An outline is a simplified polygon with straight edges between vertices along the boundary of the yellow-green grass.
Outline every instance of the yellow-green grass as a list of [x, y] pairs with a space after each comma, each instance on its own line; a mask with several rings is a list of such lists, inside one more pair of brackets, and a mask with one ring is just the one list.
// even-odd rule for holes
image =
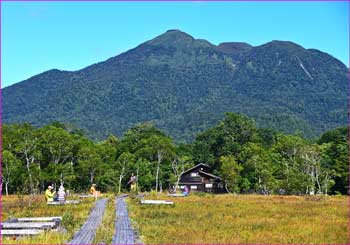
[[102, 222], [98, 229], [97, 229], [95, 238], [93, 242], [93, 244], [110, 244], [112, 243], [112, 239], [115, 231], [115, 222], [116, 218], [115, 207], [115, 196], [113, 195], [108, 195], [108, 201], [103, 217]]
[[129, 213], [134, 225], [138, 230], [144, 243], [153, 244], [188, 243], [193, 244], [226, 243], [304, 243], [313, 244], [330, 243], [347, 244], [348, 204], [348, 198], [332, 196], [311, 198], [299, 196], [271, 196], [249, 195], [227, 195], [193, 195], [183, 198], [174, 198], [163, 196], [152, 196], [145, 199], [163, 199], [174, 201], [175, 206], [161, 205], [140, 205], [137, 200], [128, 200], [129, 206]]
[[[74, 205], [63, 205], [53, 206], [47, 205], [43, 196], [23, 196], [11, 195], [9, 196], [2, 196], [2, 221], [5, 221], [10, 218], [27, 217], [43, 217], [62, 216], [63, 218], [62, 225], [65, 230], [60, 232], [56, 231], [49, 231], [39, 235], [20, 237], [2, 237], [2, 244], [58, 244], [67, 243], [73, 236], [76, 231], [80, 229], [80, 228], [87, 218], [91, 209], [96, 201], [92, 198], [84, 199], [80, 204]], [[77, 197], [72, 196], [71, 199], [77, 199]]]

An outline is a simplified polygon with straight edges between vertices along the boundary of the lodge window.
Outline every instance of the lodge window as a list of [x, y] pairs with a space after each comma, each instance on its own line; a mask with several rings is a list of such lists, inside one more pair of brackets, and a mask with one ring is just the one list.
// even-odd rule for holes
[[197, 186], [193, 186], [192, 184], [191, 189], [197, 189]]
[[197, 177], [198, 175], [198, 173], [191, 173], [191, 177]]
[[205, 187], [208, 188], [212, 188], [212, 184], [205, 184]]

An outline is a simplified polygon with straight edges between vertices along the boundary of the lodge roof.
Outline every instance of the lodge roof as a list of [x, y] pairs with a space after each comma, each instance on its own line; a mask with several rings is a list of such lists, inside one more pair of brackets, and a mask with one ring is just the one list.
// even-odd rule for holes
[[200, 163], [191, 168], [182, 173], [182, 175], [187, 173], [200, 166], [204, 166], [209, 168], [211, 167], [203, 163]]
[[206, 175], [213, 178], [220, 179], [221, 181], [221, 178], [215, 175], [205, 172], [201, 170], [199, 170], [199, 174], [200, 173], [204, 175]]

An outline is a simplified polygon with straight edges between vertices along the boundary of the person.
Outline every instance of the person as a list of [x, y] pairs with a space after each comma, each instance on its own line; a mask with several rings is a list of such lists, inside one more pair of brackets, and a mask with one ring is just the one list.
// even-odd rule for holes
[[132, 174], [129, 181], [128, 180], [128, 184], [130, 184], [130, 188], [131, 192], [136, 192], [136, 187], [137, 177], [133, 175], [135, 174], [133, 172]]
[[55, 193], [53, 190], [53, 188], [50, 184], [45, 192], [45, 198], [47, 203], [52, 202], [54, 201], [54, 197]]
[[65, 190], [62, 184], [59, 188], [58, 195], [58, 200], [62, 205], [65, 201], [65, 199], [66, 195]]
[[91, 188], [90, 189], [90, 194], [93, 195], [97, 200], [98, 195], [99, 197], [99, 193], [96, 189], [96, 184], [92, 184]]
[[96, 193], [96, 187], [95, 189], [96, 185], [97, 184], [92, 184], [91, 188], [90, 189], [90, 194], [93, 195]]
[[185, 185], [183, 193], [185, 196], [188, 196], [189, 192], [189, 190], [187, 186]]

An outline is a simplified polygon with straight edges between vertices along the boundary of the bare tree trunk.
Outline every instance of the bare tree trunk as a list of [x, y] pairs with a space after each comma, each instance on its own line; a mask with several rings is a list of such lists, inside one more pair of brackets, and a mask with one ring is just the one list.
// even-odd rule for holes
[[122, 171], [119, 177], [119, 182], [118, 191], [118, 195], [121, 191], [121, 186], [122, 180], [124, 177], [125, 168], [123, 165]]
[[7, 181], [6, 180], [5, 186], [6, 196], [8, 196], [8, 186], [9, 182]]
[[303, 155], [302, 153], [302, 157], [304, 160], [304, 166], [306, 174], [310, 177], [311, 183], [310, 189], [309, 192], [310, 195], [316, 194], [316, 183], [318, 188], [317, 193], [322, 193], [322, 188], [319, 179], [321, 168], [319, 164], [320, 158], [320, 156], [317, 148], [313, 147], [310, 148], [305, 149]]
[[157, 165], [156, 176], [156, 192], [158, 192], [158, 183], [159, 169], [159, 161]]
[[318, 191], [316, 192], [320, 194], [321, 192], [322, 194], [322, 190], [319, 180], [319, 172], [316, 166], [315, 167], [315, 176], [316, 182], [318, 186]]
[[30, 166], [31, 162], [29, 158], [25, 152], [26, 158], [26, 166], [29, 178], [29, 184], [30, 190], [30, 194], [33, 194], [33, 189], [34, 189], [32, 177], [30, 169]]
[[179, 175], [176, 182], [175, 189], [175, 191], [176, 193], [179, 185], [179, 183], [181, 176], [182, 175]]
[[[10, 172], [8, 164], [7, 163], [5, 168], [6, 170], [6, 174], [7, 176], [5, 182], [5, 186], [6, 196], [8, 196], [8, 185], [10, 181]], [[1, 184], [1, 191], [2, 189], [2, 182]]]
[[92, 186], [94, 179], [94, 171], [90, 171], [90, 183]]
[[121, 191], [121, 183], [123, 178], [121, 174], [119, 177], [119, 182], [118, 191], [118, 195]]
[[139, 187], [138, 183], [139, 173], [139, 164], [137, 165], [136, 178], [136, 191], [138, 194], [139, 189], [138, 191], [138, 185]]
[[310, 174], [312, 182], [310, 189], [310, 195], [314, 195], [315, 193], [315, 184], [314, 175], [314, 171], [313, 166]]
[[60, 177], [60, 185], [63, 186], [64, 184], [63, 178], [63, 174], [61, 172]]
[[[175, 175], [177, 179], [175, 185], [174, 191], [177, 192], [178, 186], [179, 186], [179, 182], [183, 173], [184, 173], [184, 162], [182, 162], [179, 160], [181, 162], [178, 162], [176, 158], [172, 161], [172, 166], [174, 174]], [[180, 173], [179, 169], [181, 166], [181, 171]], [[179, 166], [179, 164], [180, 164], [182, 165]]]
[[228, 188], [226, 182], [225, 184], [225, 188], [227, 192], [231, 194], [231, 193]]

